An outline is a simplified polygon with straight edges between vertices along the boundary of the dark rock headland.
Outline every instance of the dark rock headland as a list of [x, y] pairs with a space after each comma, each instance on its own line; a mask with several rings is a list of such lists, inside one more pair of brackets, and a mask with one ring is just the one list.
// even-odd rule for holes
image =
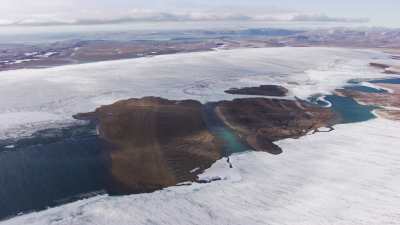
[[382, 63], [376, 63], [372, 62], [374, 63], [370, 63], [370, 66], [381, 69], [383, 69], [385, 74], [398, 74], [396, 75], [400, 74], [400, 69], [398, 65], [394, 66], [396, 65], [390, 65]]
[[275, 96], [282, 97], [287, 95], [288, 91], [287, 89], [281, 86], [275, 85], [260, 85], [262, 86], [255, 87], [235, 88], [230, 89], [225, 91], [225, 93], [231, 94], [244, 95], [249, 95], [268, 96]]
[[313, 130], [331, 125], [336, 117], [334, 113], [329, 109], [316, 106], [304, 101], [298, 100], [286, 100], [259, 98], [249, 98], [247, 99], [236, 99], [232, 101], [224, 101], [219, 103], [216, 110], [220, 118], [224, 121], [226, 125], [237, 132], [250, 146], [259, 151], [266, 151], [273, 154], [278, 154], [283, 151], [272, 142], [287, 138], [297, 138], [302, 136]]
[[98, 120], [100, 136], [115, 146], [110, 152], [111, 163], [110, 168], [110, 174], [114, 184], [115, 193], [134, 193], [151, 191], [174, 185], [181, 182], [195, 180], [197, 174], [204, 170], [221, 157], [220, 143], [207, 129], [202, 117], [202, 104], [196, 101], [189, 100], [183, 101], [174, 101], [153, 97], [148, 97], [140, 99], [132, 99], [119, 101], [111, 105], [99, 107], [95, 112], [79, 114], [74, 117], [80, 119]]

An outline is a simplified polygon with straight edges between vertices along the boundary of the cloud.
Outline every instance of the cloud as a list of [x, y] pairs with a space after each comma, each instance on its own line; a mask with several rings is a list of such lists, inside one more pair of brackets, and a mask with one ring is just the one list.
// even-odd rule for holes
[[9, 25], [13, 23], [14, 22], [10, 20], [0, 19], [0, 26]]
[[298, 15], [295, 15], [291, 20], [291, 21], [310, 22], [335, 22], [354, 23], [365, 23], [371, 21], [367, 18], [353, 18], [335, 17], [331, 17], [324, 14], [302, 14]]
[[37, 14], [11, 20], [0, 20], [0, 26], [8, 25], [25, 26], [67, 25], [89, 25], [112, 24], [138, 22], [150, 22], [173, 21], [258, 21], [270, 21], [293, 22], [331, 22], [354, 23], [364, 23], [370, 21], [365, 18], [342, 18], [332, 17], [322, 14], [304, 14], [296, 12], [270, 12], [266, 14], [228, 12], [206, 11], [170, 12], [166, 12], [142, 9], [133, 9], [123, 12], [119, 11], [115, 12], [93, 11], [88, 11], [77, 13], [82, 16], [75, 16], [63, 13], [43, 14]]

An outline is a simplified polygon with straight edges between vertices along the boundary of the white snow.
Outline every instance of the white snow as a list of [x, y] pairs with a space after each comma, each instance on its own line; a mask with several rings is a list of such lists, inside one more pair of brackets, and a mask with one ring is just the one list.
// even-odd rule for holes
[[58, 53], [59, 52], [48, 52], [42, 55], [37, 55], [37, 57], [42, 58], [47, 58], [52, 56]]
[[153, 193], [118, 197], [100, 196], [76, 202], [37, 213], [33, 213], [2, 222], [1, 225], [19, 225], [23, 224], [40, 225], [87, 225], [91, 224], [102, 225], [114, 224], [123, 225], [188, 225], [192, 224], [201, 225], [225, 224], [234, 225], [266, 225], [382, 225], [397, 224], [400, 220], [400, 150], [400, 123], [377, 118], [366, 122], [336, 126], [334, 131], [327, 133], [318, 133], [297, 139], [282, 140], [277, 143], [283, 148], [284, 153], [277, 156], [259, 152], [247, 152], [230, 157], [234, 168], [230, 169], [224, 158], [213, 165], [202, 177], [219, 177], [224, 179], [207, 184], [193, 184], [189, 186], [173, 187]]
[[326, 104], [326, 105], [323, 107], [328, 108], [332, 107], [332, 103], [330, 101], [326, 100], [325, 96], [321, 96], [317, 98], [317, 102], [318, 101], [322, 102]]
[[388, 92], [389, 93], [394, 93], [394, 91], [388, 88], [382, 87], [378, 85], [368, 82], [362, 82], [358, 85], [360, 85], [371, 88], [378, 90], [383, 90]]
[[[39, 212], [20, 216], [0, 223], [6, 225], [30, 224], [35, 225], [107, 225], [112, 224], [125, 225], [214, 225], [258, 225], [377, 225], [400, 224], [400, 123], [379, 118], [367, 122], [334, 126], [335, 130], [328, 132], [320, 132], [297, 139], [290, 139], [277, 142], [284, 152], [276, 156], [260, 152], [247, 152], [230, 156], [231, 169], [226, 159], [221, 159], [199, 177], [203, 180], [221, 179], [207, 184], [194, 184], [187, 186], [171, 187], [154, 193], [117, 197], [102, 195]], [[377, 78], [388, 76], [367, 65], [371, 59], [381, 58], [386, 59], [387, 55], [373, 51], [348, 49], [322, 48], [267, 48], [253, 49], [221, 50], [214, 52], [179, 54], [42, 69], [0, 72], [0, 138], [24, 134], [49, 126], [57, 126], [72, 121], [71, 116], [79, 112], [93, 111], [98, 105], [107, 104], [120, 99], [152, 95], [175, 99], [196, 99], [203, 102], [239, 97], [223, 93], [227, 88], [250, 86], [262, 84], [281, 84], [288, 88], [292, 95], [304, 98], [317, 93], [328, 93], [344, 85], [347, 80], [355, 78]]]
[[201, 169], [198, 167], [195, 168], [190, 171], [190, 173], [194, 173], [199, 170]]
[[[55, 114], [46, 112], [34, 111], [24, 111], [20, 112], [5, 112], [0, 114], [0, 138], [16, 138], [31, 135], [34, 130], [45, 129], [43, 128], [59, 127], [63, 125], [67, 119], [60, 115]], [[69, 123], [77, 123], [83, 121], [72, 121]]]
[[20, 60], [10, 61], [7, 63], [6, 64], [10, 65], [17, 64], [21, 64], [23, 63], [38, 60], [36, 59], [18, 59]]
[[330, 127], [320, 127], [320, 129], [319, 127], [317, 131], [320, 132], [331, 132], [332, 130], [332, 128]]
[[[92, 111], [97, 107], [104, 104], [109, 104], [117, 100], [135, 97], [152, 96], [160, 96], [172, 99], [196, 99], [204, 102], [236, 98], [240, 96], [225, 94], [224, 90], [233, 87], [240, 87], [264, 84], [280, 84], [290, 89], [291, 95], [304, 98], [316, 93], [328, 93], [337, 87], [342, 86], [348, 79], [360, 77], [365, 78], [381, 77], [387, 76], [368, 66], [370, 60], [380, 58], [385, 61], [389, 56], [385, 54], [368, 50], [343, 49], [333, 48], [288, 48], [239, 49], [167, 55], [151, 57], [77, 65], [64, 66], [44, 69], [25, 69], [0, 72], [0, 115], [10, 112], [19, 113], [39, 112], [54, 115], [51, 120], [62, 120], [66, 123], [73, 121], [71, 116], [77, 113]], [[15, 133], [5, 129], [19, 130], [23, 129], [18, 121], [8, 121], [6, 126], [0, 126], [0, 138], [6, 138], [5, 134]], [[23, 119], [24, 123], [32, 124], [38, 121], [36, 113]], [[44, 126], [29, 126], [25, 133], [32, 132]]]
[[38, 52], [27, 52], [29, 53], [24, 53], [24, 56], [33, 56], [38, 54]]
[[44, 112], [17, 112], [13, 113], [11, 112], [7, 112], [9, 113], [4, 113], [0, 114], [0, 130], [5, 129], [12, 127], [16, 125], [22, 125], [30, 123], [47, 122], [53, 122], [60, 119], [57, 115], [52, 114]]

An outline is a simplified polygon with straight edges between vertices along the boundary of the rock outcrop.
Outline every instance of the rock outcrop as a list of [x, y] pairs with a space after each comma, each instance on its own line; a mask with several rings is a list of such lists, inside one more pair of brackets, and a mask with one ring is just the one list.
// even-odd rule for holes
[[111, 192], [120, 193], [134, 193], [152, 191], [186, 181], [192, 181], [196, 179], [196, 175], [221, 157], [221, 150], [219, 141], [209, 132], [202, 118], [202, 104], [196, 101], [189, 100], [183, 101], [174, 101], [153, 97], [148, 97], [140, 99], [132, 99], [120, 101], [108, 106], [103, 106], [91, 113], [78, 114], [74, 118], [83, 119], [98, 120], [100, 135], [114, 146], [110, 151], [110, 173], [112, 181]]
[[281, 86], [275, 85], [260, 85], [262, 86], [255, 87], [235, 88], [230, 89], [225, 91], [225, 93], [231, 94], [244, 95], [249, 95], [268, 96], [276, 96], [280, 97], [285, 96], [287, 95], [288, 91], [287, 89]]
[[336, 115], [330, 109], [322, 108], [300, 100], [288, 100], [257, 98], [249, 98], [247, 99], [238, 99], [231, 101], [220, 102], [216, 109], [219, 116], [225, 123], [229, 127], [239, 133], [242, 138], [252, 147], [256, 150], [269, 152], [273, 154], [279, 154], [282, 150], [272, 142], [282, 139], [289, 138], [297, 138], [306, 134], [310, 131], [314, 130], [320, 127], [330, 126]]

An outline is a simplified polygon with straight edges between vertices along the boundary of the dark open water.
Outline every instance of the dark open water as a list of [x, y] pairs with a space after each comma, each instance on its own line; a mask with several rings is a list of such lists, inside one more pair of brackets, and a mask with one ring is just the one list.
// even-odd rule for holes
[[380, 83], [395, 84], [400, 84], [400, 78], [390, 78], [392, 79], [377, 80], [370, 81], [370, 83]]
[[[0, 220], [25, 212], [40, 210], [69, 202], [89, 196], [107, 192], [114, 184], [110, 182], [109, 172], [108, 145], [97, 136], [94, 123], [84, 126], [77, 126], [61, 129], [50, 129], [37, 132], [32, 137], [15, 140], [0, 140]], [[234, 153], [251, 149], [240, 142], [239, 138], [230, 130], [226, 128], [213, 112], [214, 106], [208, 103], [204, 108], [204, 117], [210, 130], [224, 142], [223, 150], [226, 157]]]
[[[54, 129], [42, 131], [35, 134], [31, 137], [15, 141], [12, 140], [0, 141], [0, 219], [15, 215], [21, 212], [43, 209], [47, 207], [58, 205], [62, 203], [69, 202], [82, 197], [81, 195], [96, 192], [102, 192], [105, 190], [107, 177], [107, 156], [104, 152], [105, 143], [102, 142], [95, 133], [95, 129], [93, 125], [77, 126], [64, 129]], [[10, 148], [12, 144], [15, 148]]]

